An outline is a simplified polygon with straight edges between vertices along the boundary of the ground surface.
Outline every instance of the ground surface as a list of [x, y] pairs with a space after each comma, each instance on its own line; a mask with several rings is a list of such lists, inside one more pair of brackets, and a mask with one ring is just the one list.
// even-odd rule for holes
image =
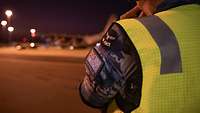
[[83, 104], [80, 99], [78, 91], [78, 86], [83, 77], [85, 73], [84, 69], [83, 60], [88, 50], [78, 50], [74, 51], [64, 50], [59, 50], [61, 51], [50, 49], [52, 50], [33, 50], [17, 51], [12, 48], [0, 48], [0, 113], [99, 113], [99, 111], [88, 107]]

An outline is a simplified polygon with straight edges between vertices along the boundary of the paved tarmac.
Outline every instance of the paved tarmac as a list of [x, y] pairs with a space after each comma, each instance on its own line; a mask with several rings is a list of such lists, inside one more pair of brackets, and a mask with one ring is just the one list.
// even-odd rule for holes
[[58, 50], [54, 48], [46, 49], [30, 50], [25, 50], [19, 51], [12, 48], [0, 48], [0, 113], [99, 113], [99, 110], [93, 109], [83, 104], [80, 99], [78, 91], [78, 87], [85, 74], [83, 62], [84, 58], [89, 50], [90, 49], [82, 50], [76, 50], [72, 51], [66, 50]]

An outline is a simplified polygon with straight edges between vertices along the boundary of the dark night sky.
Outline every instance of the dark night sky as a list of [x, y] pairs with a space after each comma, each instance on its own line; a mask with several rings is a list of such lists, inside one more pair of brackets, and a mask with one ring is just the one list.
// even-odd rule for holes
[[129, 3], [128, 0], [47, 0], [0, 0], [0, 20], [5, 19], [5, 17], [4, 10], [9, 9], [13, 10], [13, 14], [12, 23], [14, 27], [15, 25], [17, 33], [18, 32], [24, 32], [29, 31], [30, 28], [34, 28], [38, 29], [38, 31], [45, 33], [59, 33], [82, 34], [89, 34], [98, 32], [102, 30], [109, 16], [109, 15], [114, 14], [119, 15], [123, 13], [131, 8], [132, 4]]

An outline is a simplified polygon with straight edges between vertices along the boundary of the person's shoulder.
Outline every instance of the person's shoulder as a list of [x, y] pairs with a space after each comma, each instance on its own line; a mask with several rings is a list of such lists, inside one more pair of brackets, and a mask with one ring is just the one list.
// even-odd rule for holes
[[164, 0], [159, 6], [158, 4], [157, 11], [155, 12], [159, 12], [167, 10], [173, 8], [187, 4], [199, 3], [200, 1], [200, 0]]

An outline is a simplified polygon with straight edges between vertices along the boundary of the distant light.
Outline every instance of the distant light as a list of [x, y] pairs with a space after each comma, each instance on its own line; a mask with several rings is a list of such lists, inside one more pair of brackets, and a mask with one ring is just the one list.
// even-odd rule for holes
[[35, 43], [30, 43], [30, 47], [34, 48], [35, 47]]
[[35, 32], [36, 34], [36, 29], [30, 29], [30, 32], [34, 34]]
[[8, 31], [11, 32], [15, 31], [14, 30], [14, 27], [8, 27]]
[[1, 20], [1, 24], [2, 26], [6, 26], [7, 25], [7, 21], [3, 20], [2, 22]]
[[18, 45], [16, 47], [17, 50], [21, 50], [22, 48], [22, 46]]
[[7, 17], [13, 16], [11, 15], [13, 14], [11, 10], [6, 10], [5, 13]]
[[74, 50], [74, 46], [71, 45], [69, 48], [70, 50]]

